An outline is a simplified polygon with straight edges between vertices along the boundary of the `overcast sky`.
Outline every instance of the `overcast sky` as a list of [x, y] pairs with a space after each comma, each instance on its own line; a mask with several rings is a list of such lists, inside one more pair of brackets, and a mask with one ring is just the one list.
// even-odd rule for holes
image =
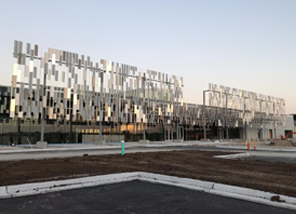
[[94, 59], [105, 59], [184, 77], [184, 101], [202, 104], [202, 90], [208, 89], [208, 83], [214, 83], [286, 99], [286, 113], [296, 113], [296, 0], [197, 0], [191, 1], [187, 0], [156, 0], [137, 0], [131, 1], [125, 0], [91, 1], [83, 0], [77, 1], [53, 0], [49, 1], [9, 0], [0, 0], [0, 59], [1, 85], [11, 85], [13, 40], [18, 40], [40, 45], [43, 49], [51, 47], [90, 56]]

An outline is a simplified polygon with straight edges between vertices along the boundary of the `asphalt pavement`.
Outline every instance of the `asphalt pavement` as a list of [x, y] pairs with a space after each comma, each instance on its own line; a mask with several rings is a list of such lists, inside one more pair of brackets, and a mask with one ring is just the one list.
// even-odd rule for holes
[[96, 187], [62, 191], [58, 192], [37, 195], [10, 199], [0, 200], [0, 206], [1, 214], [41, 214], [62, 214], [69, 213], [73, 214], [90, 213], [99, 213], [103, 214], [120, 213], [124, 214], [127, 213], [131, 214], [162, 213], [169, 214], [191, 213], [222, 214], [220, 213], [235, 214], [239, 213], [242, 214], [264, 213], [273, 214], [295, 214], [295, 211], [275, 207], [257, 203], [249, 202], [231, 198], [224, 197], [207, 193], [159, 184], [137, 181], [121, 183]]

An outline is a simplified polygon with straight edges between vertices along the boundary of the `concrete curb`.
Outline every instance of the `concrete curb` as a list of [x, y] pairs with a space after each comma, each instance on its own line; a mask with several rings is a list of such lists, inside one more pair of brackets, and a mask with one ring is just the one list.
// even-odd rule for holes
[[182, 147], [191, 146], [196, 146], [211, 145], [222, 144], [220, 143], [210, 142], [206, 142], [190, 143], [185, 143], [187, 142], [180, 143], [174, 142], [176, 143], [172, 142], [168, 142], [170, 143], [162, 144], [155, 144], [145, 145], [145, 147], [150, 148], [156, 147], [154, 148], [161, 147], [173, 147], [178, 146]]
[[[254, 151], [258, 150], [259, 151], [276, 151], [291, 152], [296, 152], [296, 149], [295, 148], [291, 149], [286, 149], [270, 148], [260, 148], [260, 147], [258, 148], [257, 146], [256, 150], [254, 150], [252, 147], [250, 151]], [[242, 146], [227, 146], [219, 145], [215, 147], [220, 148], [236, 149], [244, 150], [248, 151], [246, 147]]]
[[[89, 187], [137, 180], [163, 184], [195, 190], [202, 191], [227, 197], [259, 203], [265, 204], [288, 209], [296, 210], [296, 198], [276, 194], [257, 190], [233, 186], [211, 182], [198, 180], [187, 178], [182, 178], [171, 176], [142, 172], [132, 172], [130, 173], [125, 173], [96, 176], [64, 180], [35, 183], [7, 186], [0, 187], [0, 199], [18, 197], [39, 194], [57, 191]], [[270, 200], [274, 196], [278, 196], [282, 202], [275, 202]]]
[[3, 198], [9, 198], [10, 196], [7, 192], [7, 190], [5, 186], [1, 187], [0, 188], [0, 199]]
[[0, 198], [11, 198], [25, 196], [45, 193], [64, 190], [74, 189], [88, 187], [103, 185], [122, 182], [131, 181], [137, 179], [139, 173], [135, 172], [127, 173], [113, 174], [97, 176], [88, 177], [71, 179], [65, 180], [52, 181], [36, 183], [32, 183], [2, 187], [0, 187], [0, 191], [3, 187], [6, 191], [2, 194], [0, 193]]
[[[0, 151], [0, 154], [11, 154], [28, 153], [32, 153], [49, 152], [66, 152], [81, 151], [85, 151], [92, 150], [90, 151], [99, 150], [104, 150], [115, 149], [113, 150], [119, 149], [122, 147], [120, 146], [100, 146], [102, 147], [97, 147], [79, 148], [55, 148], [37, 149], [26, 149], [14, 150], [10, 150]], [[126, 148], [132, 147], [130, 146], [126, 146]]]
[[213, 156], [216, 158], [231, 159], [241, 158], [253, 156], [249, 153], [247, 152], [245, 153], [233, 154], [227, 155], [223, 155]]
[[[270, 205], [283, 208], [289, 209], [296, 210], [296, 198], [286, 196], [252, 189], [233, 186], [211, 182], [192, 179], [186, 178], [182, 178], [151, 173], [139, 172], [139, 180], [143, 181], [147, 181], [155, 183], [167, 184], [168, 185], [181, 187], [189, 189], [202, 191], [223, 196], [249, 201], [259, 203]], [[275, 202], [271, 201], [271, 196], [279, 196], [281, 201], [282, 200], [286, 202]]]

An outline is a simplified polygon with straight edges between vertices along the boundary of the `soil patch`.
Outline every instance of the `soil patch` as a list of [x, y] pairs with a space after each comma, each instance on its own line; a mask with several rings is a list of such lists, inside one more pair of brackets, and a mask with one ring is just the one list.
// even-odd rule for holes
[[88, 156], [69, 158], [34, 160], [11, 161], [1, 162], [0, 167], [0, 186], [53, 180], [57, 180], [115, 173], [141, 171], [184, 177], [250, 188], [280, 194], [296, 197], [296, 164], [284, 163], [279, 162], [275, 163], [253, 160], [230, 160], [212, 157], [216, 155], [234, 154], [225, 152], [209, 151], [185, 150], [181, 151], [153, 152], [125, 154], [124, 156], [118, 155]]

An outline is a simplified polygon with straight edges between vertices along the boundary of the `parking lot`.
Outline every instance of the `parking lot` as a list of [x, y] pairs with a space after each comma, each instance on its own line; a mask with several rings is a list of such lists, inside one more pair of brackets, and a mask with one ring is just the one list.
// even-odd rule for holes
[[0, 200], [0, 206], [1, 214], [41, 214], [62, 214], [69, 213], [73, 214], [88, 213], [100, 213], [104, 214], [117, 213], [137, 213], [142, 214], [149, 213], [166, 213], [175, 214], [186, 213], [190, 214], [201, 213], [222, 214], [220, 213], [235, 214], [239, 213], [242, 214], [264, 213], [273, 214], [294, 214], [295, 211], [283, 209], [262, 204], [255, 203], [219, 196], [198, 191], [189, 190], [184, 188], [175, 187], [138, 181], [128, 182], [82, 189], [70, 190], [25, 197], [10, 199]]

